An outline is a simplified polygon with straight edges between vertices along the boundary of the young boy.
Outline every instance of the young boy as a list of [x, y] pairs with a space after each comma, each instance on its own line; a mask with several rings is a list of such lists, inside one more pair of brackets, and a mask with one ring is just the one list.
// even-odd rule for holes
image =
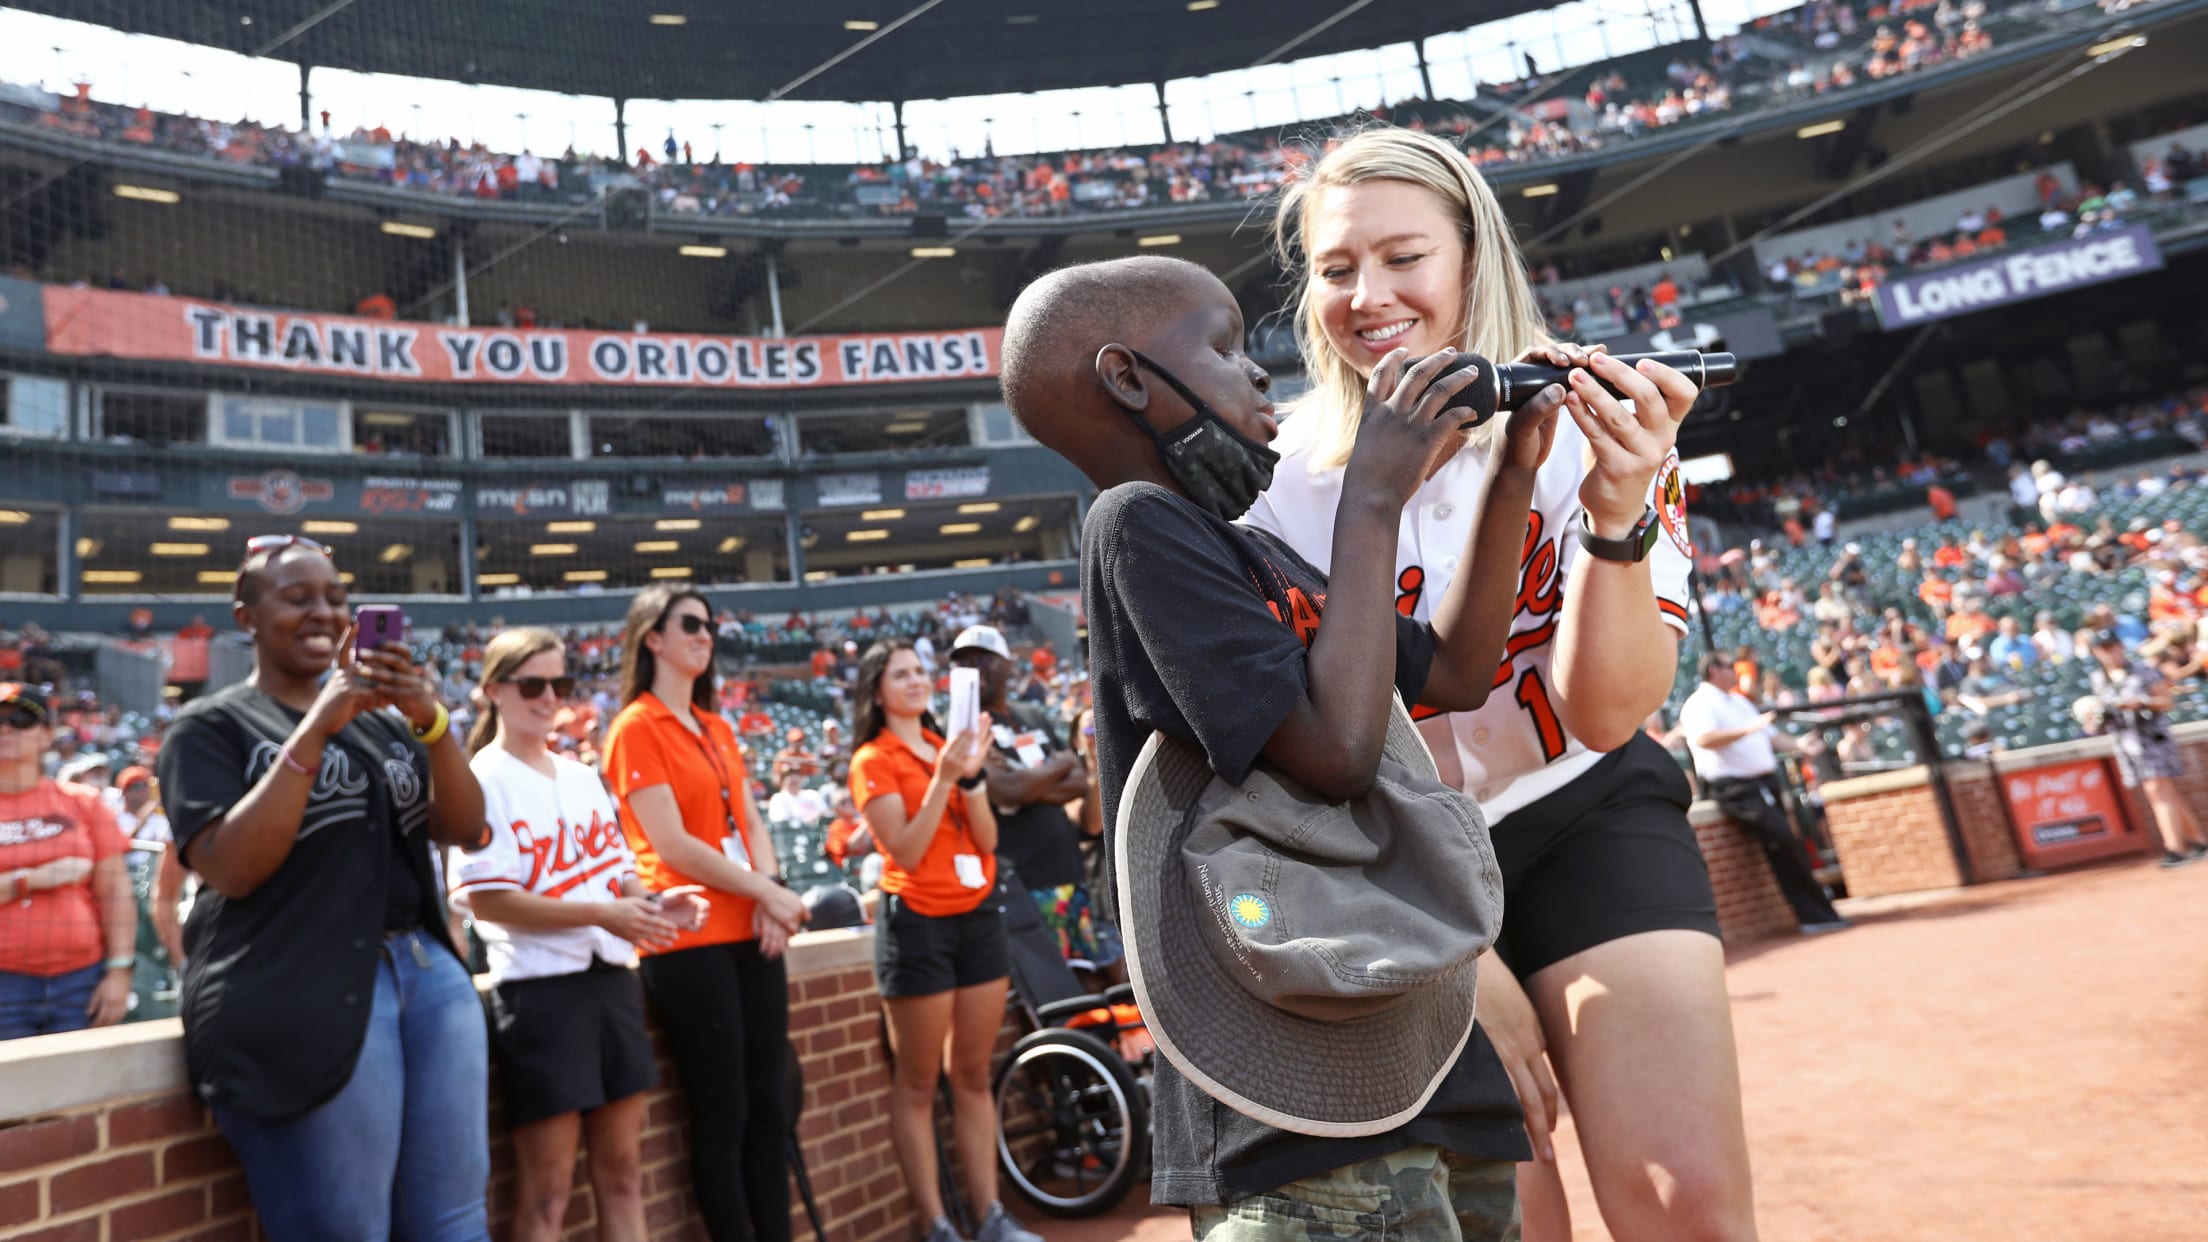
[[[1003, 345], [1003, 386], [1010, 408], [1031, 434], [1078, 466], [1102, 491], [1087, 518], [1081, 552], [1103, 821], [1111, 831], [1131, 765], [1154, 730], [1201, 748], [1217, 777], [1240, 786], [1259, 758], [1324, 797], [1348, 801], [1373, 785], [1394, 691], [1412, 705], [1464, 711], [1483, 703], [1501, 658], [1536, 471], [1551, 441], [1560, 388], [1510, 417], [1460, 573], [1429, 628], [1395, 612], [1393, 570], [1398, 521], [1408, 499], [1458, 442], [1462, 417], [1441, 408], [1473, 379], [1469, 368], [1435, 382], [1442, 357], [1408, 369], [1400, 350], [1376, 368], [1335, 527], [1331, 582], [1272, 537], [1234, 524], [1270, 479], [1276, 430], [1267, 374], [1243, 354], [1244, 323], [1233, 296], [1209, 271], [1178, 260], [1142, 257], [1057, 270], [1028, 287], [1011, 310]], [[1530, 1157], [1514, 1090], [1485, 1035], [1476, 1031], [1421, 1113], [1398, 1129], [1363, 1138], [1323, 1138], [1271, 1128], [1212, 1099], [1162, 1057], [1152, 1089], [1153, 1199], [1191, 1207], [1196, 1237], [1230, 1240], [1383, 1231], [1423, 1238], [1516, 1239], [1518, 1232], [1513, 1163]]]

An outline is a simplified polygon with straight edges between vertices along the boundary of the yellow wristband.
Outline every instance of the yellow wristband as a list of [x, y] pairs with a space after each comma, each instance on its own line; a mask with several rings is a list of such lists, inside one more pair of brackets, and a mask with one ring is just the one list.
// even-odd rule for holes
[[425, 746], [433, 746], [444, 738], [449, 729], [450, 714], [440, 702], [436, 707], [435, 719], [427, 730], [413, 730], [415, 738]]

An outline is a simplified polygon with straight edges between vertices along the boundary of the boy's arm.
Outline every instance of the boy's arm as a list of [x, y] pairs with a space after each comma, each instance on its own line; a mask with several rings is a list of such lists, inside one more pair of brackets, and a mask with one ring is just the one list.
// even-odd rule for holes
[[1433, 615], [1434, 653], [1426, 684], [1418, 699], [1421, 706], [1466, 712], [1483, 706], [1494, 684], [1517, 605], [1518, 578], [1538, 473], [1553, 441], [1562, 388], [1556, 386], [1509, 416], [1502, 441], [1490, 455], [1478, 511], [1463, 554], [1464, 571], [1456, 574]]

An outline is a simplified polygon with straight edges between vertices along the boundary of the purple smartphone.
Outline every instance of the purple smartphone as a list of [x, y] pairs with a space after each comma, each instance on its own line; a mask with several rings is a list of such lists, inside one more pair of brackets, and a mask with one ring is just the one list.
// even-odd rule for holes
[[356, 662], [364, 652], [378, 649], [386, 643], [404, 643], [407, 622], [403, 609], [395, 605], [363, 605], [356, 610], [355, 617], [356, 624], [354, 657]]

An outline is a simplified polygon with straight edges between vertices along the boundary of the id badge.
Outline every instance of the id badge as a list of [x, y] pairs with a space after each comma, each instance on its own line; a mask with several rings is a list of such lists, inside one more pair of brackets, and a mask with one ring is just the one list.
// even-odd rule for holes
[[721, 840], [722, 851], [729, 860], [738, 865], [748, 869], [752, 866], [748, 851], [740, 833], [732, 832]]
[[962, 886], [972, 890], [987, 887], [987, 880], [984, 874], [981, 857], [974, 854], [959, 854], [954, 856], [954, 867], [957, 878]]

